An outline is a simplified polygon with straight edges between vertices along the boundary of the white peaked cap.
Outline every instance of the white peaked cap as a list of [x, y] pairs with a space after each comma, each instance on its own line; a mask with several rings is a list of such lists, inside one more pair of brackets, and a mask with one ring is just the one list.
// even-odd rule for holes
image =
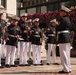
[[65, 12], [69, 12], [72, 11], [68, 8], [62, 5], [61, 6], [61, 10], [64, 10]]
[[33, 22], [36, 22], [37, 21], [38, 23], [39, 19], [40, 18], [37, 18], [33, 19]]
[[20, 18], [19, 17], [15, 15], [15, 16], [12, 17], [12, 19], [16, 20], [20, 20]]
[[20, 17], [21, 16], [28, 16], [28, 13], [21, 13]]
[[32, 22], [32, 19], [30, 19], [26, 21], [27, 23]]
[[52, 23], [53, 22], [57, 24], [59, 23], [55, 20], [57, 19], [54, 19], [50, 21]]

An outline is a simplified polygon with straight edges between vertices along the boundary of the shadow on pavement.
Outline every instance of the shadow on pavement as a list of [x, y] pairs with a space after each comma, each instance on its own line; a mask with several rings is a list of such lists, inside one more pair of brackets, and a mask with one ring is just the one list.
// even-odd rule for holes
[[1, 74], [30, 74], [28, 75], [33, 74], [58, 74], [58, 72], [32, 72], [23, 71], [19, 72], [8, 72], [0, 73]]

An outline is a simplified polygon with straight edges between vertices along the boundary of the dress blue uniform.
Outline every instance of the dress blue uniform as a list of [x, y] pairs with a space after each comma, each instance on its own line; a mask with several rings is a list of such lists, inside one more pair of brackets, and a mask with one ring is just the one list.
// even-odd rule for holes
[[[13, 23], [11, 23], [7, 28], [7, 30], [6, 35], [7, 33], [6, 42], [6, 47], [7, 51], [6, 52], [6, 62], [5, 60], [6, 67], [9, 67], [11, 64], [11, 66], [15, 66], [14, 62], [15, 58], [16, 49], [18, 41], [18, 34], [19, 36], [18, 32], [19, 32], [18, 26]], [[19, 20], [15, 18], [14, 20], [13, 18], [13, 21], [19, 23], [17, 21]]]
[[[68, 17], [66, 16], [60, 19], [60, 24], [57, 29], [58, 29], [59, 39], [58, 38], [58, 43], [66, 43], [71, 42], [70, 33], [69, 35], [69, 30], [71, 26], [70, 23], [71, 23]], [[60, 33], [59, 34], [59, 32], [60, 32]], [[62, 39], [61, 40], [61, 38], [62, 38]]]
[[[58, 41], [59, 45], [60, 55], [62, 63], [62, 64], [64, 67], [64, 69], [62, 69], [66, 72], [67, 72], [71, 71], [70, 62], [70, 43], [71, 41], [69, 29], [71, 25], [70, 26], [70, 22], [69, 18], [65, 16], [66, 17], [61, 18], [60, 21], [60, 25], [57, 27], [58, 31]], [[67, 61], [67, 62], [66, 63], [66, 61]]]
[[27, 22], [28, 28], [29, 41], [28, 40], [29, 44], [28, 55], [30, 61], [32, 58], [32, 53], [31, 55], [32, 50], [32, 46], [31, 39], [32, 41], [30, 31], [31, 31], [32, 25], [32, 19], [29, 19], [25, 22]]
[[60, 23], [57, 28], [58, 34], [58, 39], [60, 54], [61, 61], [63, 68], [63, 70], [58, 73], [67, 73], [71, 72], [70, 58], [70, 44], [71, 40], [70, 35], [70, 30], [71, 24], [70, 20], [67, 16], [67, 14], [70, 10], [64, 6], [62, 5], [61, 9], [60, 14], [61, 17], [59, 21]]
[[[5, 20], [1, 19], [0, 20], [0, 68], [1, 66], [1, 58], [4, 52], [4, 35], [5, 33], [4, 32], [6, 24]], [[0, 12], [0, 17], [2, 15]]]
[[51, 53], [52, 51], [52, 58], [53, 56], [52, 60], [53, 58], [53, 63], [56, 63], [56, 44], [55, 46], [56, 42], [56, 35], [53, 33], [56, 32], [55, 27], [54, 27], [50, 25], [46, 28], [45, 36], [46, 34], [48, 46], [48, 50], [46, 50], [46, 59], [47, 57], [46, 62], [48, 64], [50, 64], [50, 59]]
[[[28, 40], [29, 41], [28, 31], [28, 27], [26, 23], [26, 21], [20, 20], [19, 24], [18, 24], [20, 28], [21, 33], [20, 31], [21, 40], [20, 38], [19, 42], [20, 40], [20, 61], [19, 62], [20, 66], [30, 66], [27, 62], [28, 58], [28, 54], [27, 56], [28, 52], [29, 46]], [[21, 18], [27, 19], [27, 14], [23, 13], [22, 12]]]
[[34, 22], [37, 22], [37, 26], [34, 25], [31, 29], [32, 42], [32, 46], [33, 54], [33, 64], [36, 65], [41, 65], [41, 41], [40, 40], [42, 36], [41, 31], [42, 30], [38, 27], [39, 19], [37, 18], [33, 20], [34, 24], [36, 23]]

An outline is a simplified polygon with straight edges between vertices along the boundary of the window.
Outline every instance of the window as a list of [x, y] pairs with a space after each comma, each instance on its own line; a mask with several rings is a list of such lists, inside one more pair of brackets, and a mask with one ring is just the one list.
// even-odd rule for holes
[[6, 9], [6, 0], [1, 0], [1, 5], [5, 7]]
[[65, 2], [62, 2], [61, 1], [60, 6], [63, 5], [65, 6]]
[[52, 4], [47, 6], [47, 11], [50, 12], [48, 11], [53, 11], [54, 10], [54, 6], [56, 5]]
[[36, 0], [36, 4], [38, 4], [38, 0]]
[[67, 1], [66, 3], [65, 1], [66, 7], [70, 7], [73, 6], [73, 1]]
[[28, 10], [27, 8], [27, 13], [30, 14], [35, 14], [36, 12], [36, 8], [29, 8]]
[[76, 0], [74, 0], [74, 6], [76, 6]]
[[36, 9], [36, 13], [40, 13], [41, 11], [41, 7], [37, 7]]
[[58, 10], [59, 9], [58, 4], [57, 2], [54, 6], [54, 10]]
[[41, 13], [46, 13], [47, 11], [47, 6], [41, 6]]

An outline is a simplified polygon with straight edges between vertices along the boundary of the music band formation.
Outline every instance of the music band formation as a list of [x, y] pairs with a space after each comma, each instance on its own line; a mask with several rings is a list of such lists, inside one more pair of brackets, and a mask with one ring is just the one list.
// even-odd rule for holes
[[[39, 18], [29, 19], [28, 18], [28, 14], [26, 13], [22, 13], [20, 16], [20, 18], [16, 16], [9, 17], [9, 19], [7, 23], [5, 20], [1, 19], [2, 13], [0, 13], [0, 68], [4, 68], [3, 67], [1, 64], [1, 53], [3, 49], [1, 49], [2, 45], [5, 44], [6, 46], [6, 54], [5, 63], [5, 67], [16, 67], [15, 63], [14, 63], [16, 55], [15, 57], [15, 55], [19, 53], [19, 66], [26, 66], [35, 65], [33, 66], [43, 65], [43, 63], [41, 61], [41, 49], [43, 38], [43, 37], [45, 38], [47, 43], [46, 58], [46, 64], [49, 65], [50, 65], [51, 61], [50, 63], [50, 57], [52, 52], [53, 64], [55, 65], [59, 65], [56, 60], [56, 43], [60, 44], [59, 45], [59, 49], [61, 61], [63, 68], [63, 70], [58, 72], [61, 73], [69, 73], [71, 72], [70, 55], [70, 44], [71, 40], [70, 37], [70, 33], [71, 23], [69, 18], [68, 17], [68, 12], [71, 12], [69, 11], [71, 10], [66, 7], [62, 5], [61, 8], [62, 9], [58, 12], [60, 12], [59, 16], [60, 14], [60, 19], [53, 18], [55, 19], [50, 20], [50, 24], [47, 25], [46, 28], [41, 29], [39, 26], [39, 22], [40, 22]], [[29, 59], [33, 61], [33, 64], [30, 64], [27, 62], [28, 60]], [[32, 56], [31, 54], [32, 51]]]

